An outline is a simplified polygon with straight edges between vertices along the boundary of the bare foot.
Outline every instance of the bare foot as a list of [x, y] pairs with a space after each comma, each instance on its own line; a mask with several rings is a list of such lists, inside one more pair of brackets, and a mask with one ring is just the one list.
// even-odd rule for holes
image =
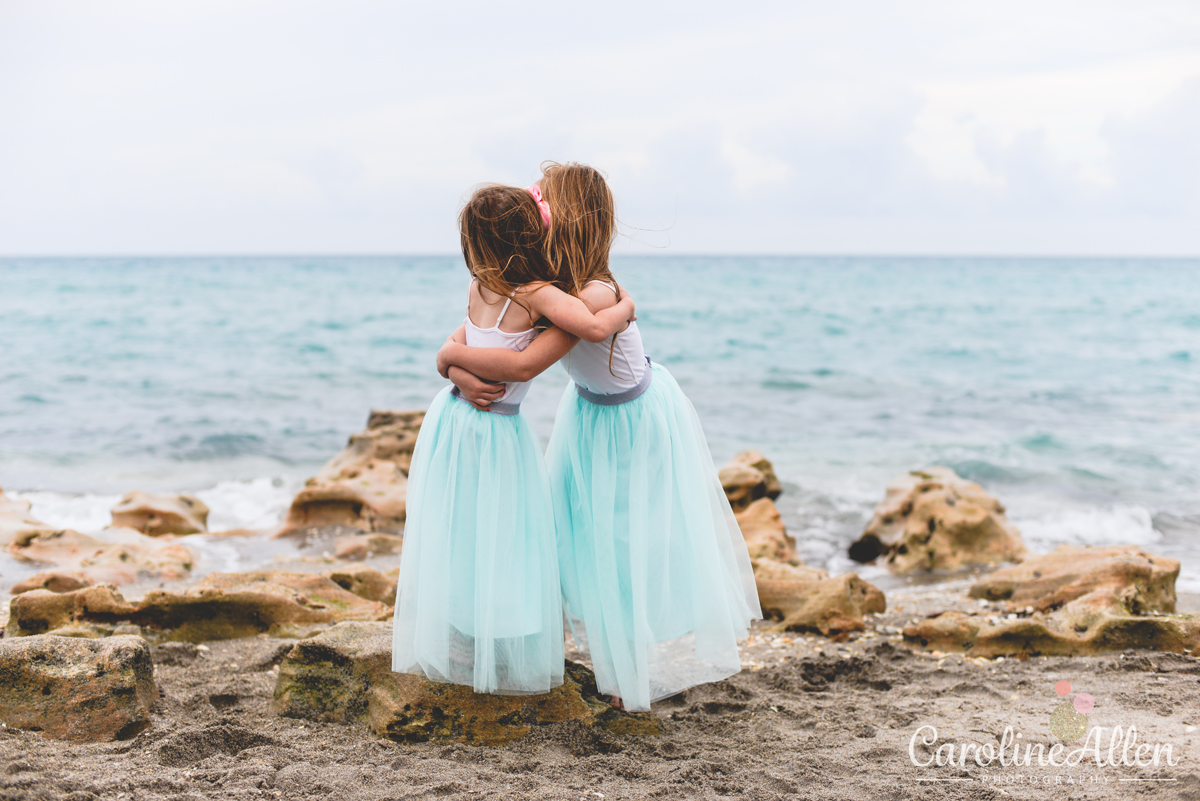
[[610, 704], [613, 708], [622, 711], [626, 711], [622, 700], [619, 696], [613, 695], [610, 699]]

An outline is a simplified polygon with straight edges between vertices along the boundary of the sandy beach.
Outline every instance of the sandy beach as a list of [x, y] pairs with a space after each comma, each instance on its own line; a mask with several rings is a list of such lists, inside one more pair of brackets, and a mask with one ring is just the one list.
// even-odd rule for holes
[[[743, 672], [727, 680], [693, 689], [654, 705], [665, 731], [661, 736], [620, 736], [571, 722], [538, 727], [522, 741], [498, 747], [431, 743], [403, 744], [380, 739], [366, 727], [278, 717], [270, 710], [279, 664], [292, 642], [264, 637], [193, 644], [171, 643], [154, 646], [155, 677], [161, 695], [150, 728], [131, 741], [84, 745], [47, 740], [35, 733], [6, 730], [0, 736], [0, 797], [7, 799], [236, 799], [265, 798], [409, 799], [426, 798], [663, 799], [1176, 798], [1199, 798], [1200, 658], [1131, 651], [1100, 656], [985, 660], [911, 650], [890, 632], [930, 612], [975, 604], [959, 588], [913, 588], [890, 592], [891, 612], [872, 617], [868, 630], [841, 643], [818, 635], [770, 632], [759, 627], [743, 649]], [[925, 766], [943, 743], [998, 745], [1007, 727], [1025, 743], [1053, 744], [1049, 716], [1060, 701], [1054, 686], [1063, 680], [1096, 699], [1090, 725], [1137, 730], [1137, 744], [1171, 744], [1171, 766], [1096, 765], [1094, 754], [1073, 766], [1037, 765], [1004, 765]], [[936, 746], [909, 747], [922, 725], [937, 728]], [[1181, 597], [1180, 610], [1200, 609], [1200, 597]], [[1107, 738], [1100, 757], [1109, 759]]]

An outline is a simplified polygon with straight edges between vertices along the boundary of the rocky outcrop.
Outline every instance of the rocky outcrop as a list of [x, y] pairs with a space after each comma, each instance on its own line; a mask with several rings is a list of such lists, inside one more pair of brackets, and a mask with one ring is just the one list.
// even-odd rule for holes
[[882, 556], [885, 564], [893, 573], [905, 573], [917, 570], [948, 570], [970, 565], [990, 565], [1024, 559], [1026, 550], [1018, 531], [1007, 521], [1003, 505], [977, 485], [961, 478], [949, 469], [937, 467], [904, 475], [888, 486], [884, 501], [877, 507], [873, 518], [860, 539], [850, 546], [850, 556], [860, 562], [870, 562]]
[[53, 528], [37, 520], [30, 513], [31, 506], [28, 501], [20, 500], [5, 496], [0, 488], [0, 547], [7, 547], [16, 539], [39, 533], [47, 533], [52, 532]]
[[752, 502], [762, 498], [777, 499], [782, 492], [782, 488], [771, 463], [759, 451], [747, 451], [738, 454], [732, 461], [720, 470], [719, 477], [726, 495], [735, 512], [739, 512], [747, 508]]
[[159, 541], [131, 529], [112, 528], [102, 531], [103, 539], [71, 530], [27, 529], [16, 535], [8, 546], [9, 554], [22, 561], [47, 565], [85, 575], [92, 581], [119, 584], [131, 583], [139, 578], [154, 577], [170, 580], [184, 579], [193, 567], [193, 556], [186, 547], [178, 543]]
[[83, 573], [75, 572], [66, 572], [51, 571], [36, 574], [13, 586], [10, 592], [14, 596], [37, 589], [47, 590], [54, 593], [65, 593], [91, 586], [95, 583]]
[[632, 714], [614, 710], [598, 693], [590, 670], [568, 662], [565, 684], [544, 695], [516, 696], [477, 694], [468, 686], [434, 683], [419, 676], [391, 672], [391, 629], [387, 623], [343, 623], [316, 637], [298, 642], [280, 666], [273, 707], [279, 715], [335, 722], [364, 722], [378, 735], [401, 742], [439, 741], [497, 745], [521, 739], [538, 726], [574, 720], [588, 727], [599, 726], [619, 734], [659, 734], [662, 728], [653, 713]]
[[802, 564], [796, 565], [763, 558], [764, 559], [752, 559], [751, 563], [756, 581], [789, 581], [810, 582], [819, 581], [829, 578], [828, 573], [824, 570], [807, 566]]
[[778, 621], [777, 630], [814, 630], [837, 639], [851, 632], [865, 630], [865, 614], [886, 612], [886, 603], [884, 593], [852, 572], [831, 578], [827, 577], [814, 580], [765, 579], [756, 574], [756, 581], [760, 602], [765, 618]]
[[124, 496], [112, 510], [113, 526], [133, 529], [149, 536], [155, 537], [169, 534], [184, 535], [205, 532], [209, 508], [197, 498], [189, 495], [167, 496], [157, 496], [138, 491], [133, 491]]
[[385, 575], [379, 571], [365, 566], [352, 566], [323, 572], [325, 576], [344, 589], [360, 597], [390, 606], [394, 605], [397, 591], [399, 570], [398, 568]]
[[400, 553], [403, 545], [403, 537], [395, 534], [378, 532], [339, 537], [335, 544], [335, 558], [342, 560], [361, 561], [374, 556], [385, 555], [391, 555]]
[[760, 604], [766, 618], [777, 622], [776, 630], [814, 630], [836, 638], [865, 629], [865, 615], [887, 610], [882, 592], [856, 575], [848, 574], [831, 578], [826, 571], [803, 565], [796, 551], [794, 538], [788, 533], [773, 499], [780, 495], [781, 487], [770, 462], [757, 450], [740, 453], [719, 475], [751, 557]]
[[49, 636], [0, 640], [0, 719], [8, 728], [36, 731], [48, 737], [81, 742], [93, 742], [132, 738], [151, 724], [150, 710], [157, 696], [149, 645], [140, 637], [124, 636], [95, 641]]
[[381, 620], [391, 615], [391, 608], [349, 592], [323, 575], [277, 572], [212, 574], [185, 592], [153, 591], [137, 602], [127, 601], [113, 586], [101, 585], [64, 593], [34, 590], [12, 598], [7, 636], [23, 636], [48, 633], [80, 637], [101, 637], [124, 633], [138, 633], [155, 642], [171, 640], [197, 642], [255, 636], [262, 633], [277, 637], [307, 637], [343, 620]]
[[367, 531], [393, 531], [401, 529], [406, 513], [407, 473], [424, 412], [402, 412], [372, 411], [365, 431], [352, 436], [346, 449], [332, 459], [296, 496], [278, 536], [313, 527], [348, 526]]
[[1022, 655], [1081, 655], [1136, 648], [1181, 652], [1200, 649], [1200, 616], [1176, 615], [1174, 583], [1179, 571], [1179, 561], [1147, 553], [1134, 545], [1084, 549], [1064, 545], [1050, 554], [1034, 558], [981, 579], [971, 590], [972, 597], [1005, 602], [1006, 614], [946, 612], [905, 628], [904, 637], [914, 644], [943, 651], [964, 651], [973, 656]]
[[970, 597], [996, 601], [1008, 601], [1010, 608], [1023, 609], [1029, 607], [1039, 611], [1052, 611], [1085, 596], [1100, 594], [1133, 614], [1174, 613], [1176, 608], [1175, 584], [1180, 570], [1180, 561], [1151, 554], [1134, 545], [1083, 548], [1064, 544], [1049, 554], [1028, 558], [1020, 564], [1001, 569], [979, 579], [969, 590]]
[[777, 561], [800, 564], [795, 548], [795, 539], [788, 534], [779, 512], [772, 500], [768, 498], [760, 498], [750, 504], [735, 516], [750, 555], [751, 559], [769, 559]]

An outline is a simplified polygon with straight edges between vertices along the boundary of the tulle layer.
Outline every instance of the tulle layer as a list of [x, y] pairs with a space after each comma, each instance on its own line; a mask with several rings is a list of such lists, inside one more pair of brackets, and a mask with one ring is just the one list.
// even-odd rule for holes
[[630, 711], [649, 709], [650, 703], [695, 685], [725, 678], [741, 670], [737, 642], [747, 634], [750, 621], [762, 616], [745, 543], [723, 491], [696, 413], [668, 371], [655, 363], [650, 388], [640, 397], [622, 405], [604, 406], [585, 401], [570, 384], [561, 401], [547, 455], [559, 532], [559, 562], [565, 611], [577, 644], [591, 656], [601, 692], [620, 696]]
[[393, 671], [423, 674], [432, 680], [470, 685], [478, 692], [507, 694], [544, 693], [563, 682], [563, 628], [552, 501], [544, 458], [537, 439], [522, 415], [507, 416], [479, 411], [444, 391], [436, 397], [425, 418], [413, 454], [407, 493], [407, 516], [394, 623]]

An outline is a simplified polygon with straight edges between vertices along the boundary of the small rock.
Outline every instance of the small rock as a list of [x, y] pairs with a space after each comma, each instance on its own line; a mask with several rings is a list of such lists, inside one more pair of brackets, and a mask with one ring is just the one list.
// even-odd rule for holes
[[798, 562], [794, 539], [787, 532], [779, 512], [772, 500], [764, 497], [752, 502], [742, 511], [736, 514], [736, 520], [744, 538], [751, 559], [768, 559], [780, 562]]
[[367, 531], [399, 531], [406, 516], [407, 472], [424, 413], [420, 411], [406, 412], [371, 411], [366, 431], [352, 436], [346, 449], [332, 459], [295, 497], [283, 526], [275, 536], [283, 536], [312, 527], [347, 526]]
[[849, 556], [859, 562], [871, 562], [882, 555], [888, 569], [896, 574], [920, 570], [948, 570], [974, 564], [995, 564], [1007, 561], [1019, 561], [1025, 557], [1026, 549], [1016, 528], [1008, 522], [1002, 504], [976, 484], [963, 479], [947, 468], [935, 467], [920, 471], [914, 471], [892, 482], [861, 538], [850, 546]]
[[752, 502], [761, 498], [777, 499], [782, 491], [780, 483], [775, 474], [772, 464], [758, 451], [748, 451], [737, 454], [732, 461], [720, 470], [719, 477], [727, 497], [735, 512], [740, 512], [749, 506]]
[[817, 630], [827, 636], [838, 636], [865, 629], [865, 614], [886, 612], [886, 599], [880, 590], [852, 573], [835, 577], [809, 581], [756, 579], [760, 603], [765, 617], [779, 622], [777, 630]]
[[374, 556], [397, 554], [401, 552], [403, 537], [399, 535], [379, 532], [353, 535], [338, 538], [335, 545], [334, 558], [344, 560], [361, 561]]
[[543, 695], [510, 696], [478, 694], [466, 686], [431, 682], [421, 676], [391, 672], [391, 628], [387, 623], [343, 623], [316, 637], [299, 641], [280, 667], [273, 707], [279, 715], [335, 722], [365, 721], [377, 735], [401, 742], [456, 741], [492, 746], [521, 739], [536, 726], [576, 719], [587, 727], [597, 726], [619, 734], [660, 734], [661, 727], [653, 713], [630, 714], [613, 709], [598, 693], [593, 675], [585, 668], [568, 662], [565, 684]]
[[120, 636], [97, 641], [44, 635], [24, 638], [0, 640], [0, 718], [7, 727], [36, 731], [48, 737], [83, 742], [96, 742], [132, 738], [151, 724], [150, 709], [157, 695], [149, 645], [140, 637]]
[[154, 537], [167, 534], [184, 535], [205, 532], [209, 508], [196, 497], [188, 495], [170, 496], [157, 496], [138, 491], [133, 491], [124, 496], [112, 510], [113, 526], [130, 528]]
[[56, 593], [69, 592], [92, 585], [93, 581], [87, 576], [79, 572], [64, 572], [50, 571], [37, 574], [13, 586], [10, 592], [13, 596], [36, 589], [43, 589]]
[[398, 568], [395, 576], [386, 575], [372, 568], [364, 566], [356, 566], [327, 571], [323, 574], [339, 586], [357, 596], [391, 606], [395, 603], [398, 581]]

